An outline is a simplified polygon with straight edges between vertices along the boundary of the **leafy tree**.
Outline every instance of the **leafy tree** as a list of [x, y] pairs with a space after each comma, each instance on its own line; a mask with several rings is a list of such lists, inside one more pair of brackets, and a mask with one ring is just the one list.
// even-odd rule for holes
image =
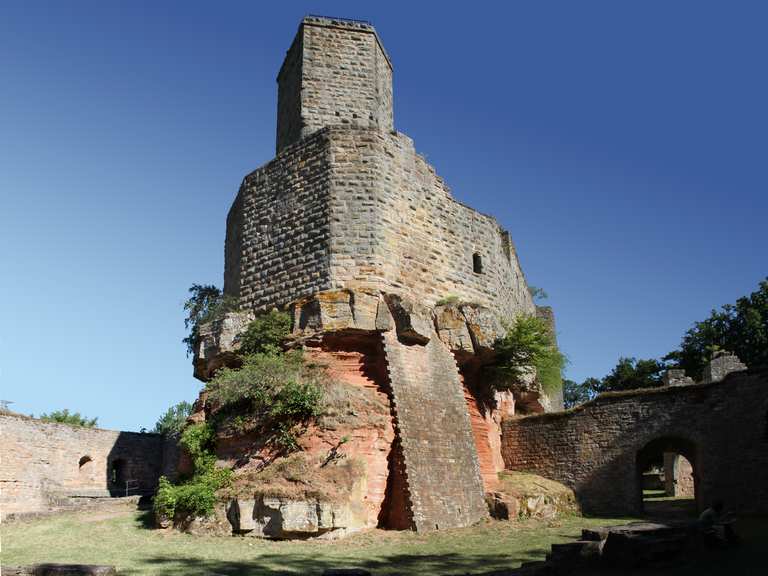
[[282, 343], [290, 332], [292, 321], [288, 313], [274, 309], [259, 316], [249, 324], [246, 330], [240, 338], [241, 346], [239, 352], [246, 355], [263, 353], [276, 354], [282, 352]]
[[662, 385], [662, 375], [666, 368], [666, 364], [654, 359], [639, 359], [622, 357], [609, 374], [600, 380], [598, 385], [594, 385], [597, 392], [618, 391], [657, 387]]
[[61, 423], [76, 426], [92, 428], [96, 426], [98, 418], [89, 419], [83, 416], [78, 412], [71, 413], [68, 409], [52, 411], [50, 414], [42, 413], [39, 419], [44, 421]]
[[187, 313], [185, 320], [185, 327], [190, 331], [188, 336], [181, 340], [187, 345], [187, 355], [193, 354], [199, 338], [199, 327], [203, 324], [221, 317], [227, 312], [238, 309], [238, 302], [236, 298], [224, 295], [219, 288], [213, 285], [207, 285], [193, 284], [188, 291], [191, 295], [184, 304], [184, 309]]
[[760, 282], [758, 290], [747, 296], [739, 298], [734, 305], [726, 304], [719, 310], [712, 310], [709, 317], [703, 321], [695, 323], [684, 335], [679, 349], [667, 355], [664, 360], [677, 364], [696, 380], [701, 378], [704, 366], [711, 359], [713, 352], [722, 349], [734, 352], [749, 368], [768, 366], [768, 278]]
[[[562, 370], [565, 364], [565, 358], [559, 351], [548, 323], [543, 319], [533, 316], [520, 316], [503, 337], [497, 340], [494, 345], [497, 361], [494, 370], [500, 375], [505, 376], [508, 382], [519, 381], [525, 377], [531, 368], [536, 368], [537, 377], [547, 393], [556, 392], [562, 385]], [[496, 378], [496, 388], [503, 387], [502, 381]]]
[[166, 435], [179, 435], [182, 431], [186, 423], [186, 421], [192, 410], [192, 404], [186, 401], [181, 402], [168, 408], [166, 412], [159, 418], [154, 427], [153, 432]]
[[597, 379], [589, 378], [581, 383], [568, 379], [563, 379], [563, 395], [564, 405], [566, 409], [571, 408], [584, 403], [592, 399], [595, 395], [592, 382], [599, 382]]

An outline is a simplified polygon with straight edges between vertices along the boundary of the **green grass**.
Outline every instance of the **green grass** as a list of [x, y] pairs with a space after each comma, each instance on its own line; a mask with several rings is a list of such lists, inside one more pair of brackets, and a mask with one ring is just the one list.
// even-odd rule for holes
[[3, 565], [25, 565], [45, 562], [115, 564], [122, 575], [193, 576], [197, 575], [320, 574], [326, 567], [364, 567], [376, 574], [454, 574], [483, 573], [517, 566], [522, 562], [543, 559], [552, 543], [567, 541], [580, 533], [582, 527], [623, 522], [627, 520], [589, 519], [571, 516], [549, 522], [531, 520], [520, 522], [485, 522], [475, 527], [422, 534], [377, 530], [334, 541], [308, 541], [276, 542], [240, 537], [199, 537], [145, 528], [146, 517], [142, 513], [128, 512], [116, 517], [89, 520], [88, 514], [79, 513], [2, 526]]

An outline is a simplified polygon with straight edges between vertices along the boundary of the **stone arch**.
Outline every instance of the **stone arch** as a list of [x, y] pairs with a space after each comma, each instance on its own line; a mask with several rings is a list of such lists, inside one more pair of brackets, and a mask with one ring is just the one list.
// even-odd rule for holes
[[697, 509], [699, 508], [700, 489], [698, 446], [694, 441], [680, 436], [661, 436], [650, 441], [637, 451], [635, 472], [636, 482], [635, 491], [639, 510], [644, 512], [643, 491], [643, 472], [649, 468], [652, 464], [664, 461], [665, 454], [677, 454], [683, 456], [690, 464], [693, 470], [693, 477], [694, 497]]
[[89, 455], [84, 455], [79, 459], [78, 464], [78, 482], [81, 484], [86, 484], [90, 483], [93, 479], [93, 466], [94, 466], [92, 457]]

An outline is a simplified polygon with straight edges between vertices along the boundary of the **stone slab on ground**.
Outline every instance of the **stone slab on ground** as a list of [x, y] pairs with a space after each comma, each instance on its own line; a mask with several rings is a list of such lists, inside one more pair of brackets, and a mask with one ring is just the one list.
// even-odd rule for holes
[[70, 564], [61, 564], [47, 563], [21, 567], [3, 566], [0, 571], [4, 576], [117, 576], [117, 571], [114, 566], [104, 565]]

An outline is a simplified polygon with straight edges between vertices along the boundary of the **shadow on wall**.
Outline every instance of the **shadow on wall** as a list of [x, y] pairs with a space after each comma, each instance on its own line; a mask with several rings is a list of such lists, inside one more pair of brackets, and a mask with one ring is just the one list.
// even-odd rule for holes
[[163, 451], [164, 437], [154, 434], [127, 432], [120, 432], [106, 459], [106, 470], [107, 488], [113, 497], [153, 493], [163, 469]]

